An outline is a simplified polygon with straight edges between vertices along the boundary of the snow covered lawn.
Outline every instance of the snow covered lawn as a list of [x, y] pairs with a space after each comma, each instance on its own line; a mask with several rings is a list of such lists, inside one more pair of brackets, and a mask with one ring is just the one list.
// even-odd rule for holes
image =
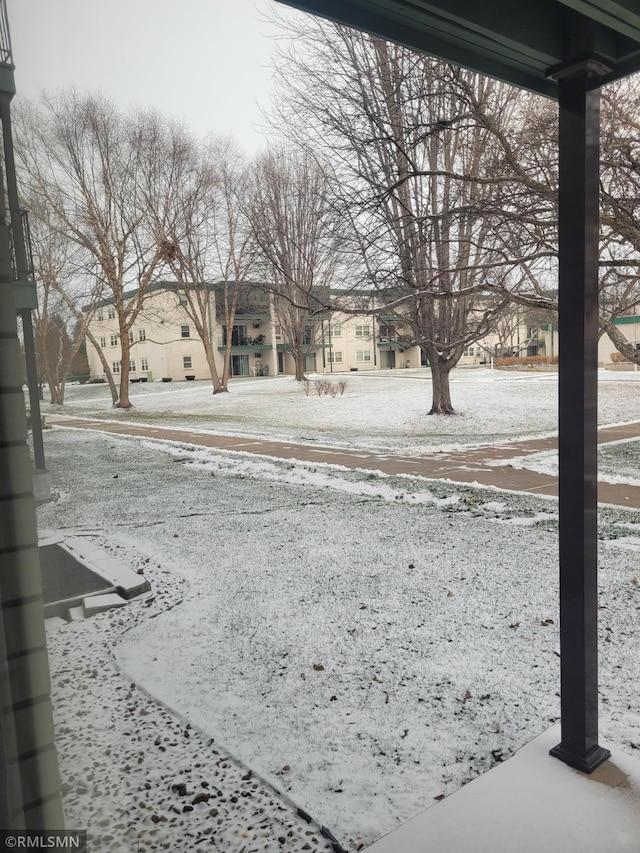
[[[257, 459], [171, 444], [56, 429], [46, 433], [46, 453], [58, 499], [38, 510], [40, 526], [93, 533], [136, 565], [146, 559], [152, 585], [162, 597], [164, 586], [182, 578], [185, 600], [148, 618], [128, 619], [126, 607], [110, 640], [125, 675], [276, 785], [336, 835], [346, 849], [358, 849], [499, 761], [558, 719], [557, 541], [556, 502], [431, 482]], [[286, 379], [236, 382], [231, 395], [212, 399], [204, 386], [147, 387], [135, 400], [139, 420], [212, 429], [219, 401], [226, 407], [216, 430], [235, 423], [234, 432], [301, 439], [305, 435], [325, 443], [416, 450], [420, 447], [478, 442], [483, 436], [516, 437], [553, 430], [555, 377], [465, 371], [455, 392], [462, 417], [441, 419], [422, 418], [429, 405], [424, 384], [411, 377], [357, 377], [342, 398], [307, 398]], [[636, 512], [606, 509], [601, 519], [601, 741], [635, 755], [640, 748], [639, 572], [640, 518]], [[604, 374], [605, 422], [640, 419], [636, 375]], [[83, 665], [83, 648], [64, 643], [64, 628], [50, 638], [53, 671]], [[106, 401], [91, 387], [73, 389], [72, 412], [114, 417]], [[79, 827], [87, 805], [79, 794], [68, 805]], [[82, 630], [99, 632], [111, 615], [94, 616]], [[341, 424], [348, 405], [356, 423]]]
[[[134, 409], [127, 411], [112, 410], [107, 387], [98, 385], [71, 386], [67, 391], [66, 413], [203, 430], [292, 441], [309, 441], [336, 446], [414, 453], [463, 445], [510, 440], [553, 432], [557, 427], [557, 373], [517, 372], [477, 368], [454, 370], [451, 382], [452, 398], [459, 415], [447, 418], [427, 417], [431, 402], [431, 385], [428, 369], [336, 374], [335, 381], [345, 379], [347, 386], [343, 396], [318, 397], [311, 386], [309, 397], [290, 376], [231, 380], [230, 393], [212, 396], [210, 383], [138, 383], [130, 387]], [[640, 420], [640, 373], [600, 370], [599, 419], [600, 424]]]

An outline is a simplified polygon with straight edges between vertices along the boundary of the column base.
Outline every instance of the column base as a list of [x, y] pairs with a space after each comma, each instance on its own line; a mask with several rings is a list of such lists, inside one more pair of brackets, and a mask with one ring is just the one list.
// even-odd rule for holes
[[597, 745], [590, 750], [585, 755], [577, 753], [565, 747], [561, 743], [551, 749], [549, 754], [559, 759], [569, 766], [589, 774], [609, 758], [611, 754], [609, 750], [601, 746]]

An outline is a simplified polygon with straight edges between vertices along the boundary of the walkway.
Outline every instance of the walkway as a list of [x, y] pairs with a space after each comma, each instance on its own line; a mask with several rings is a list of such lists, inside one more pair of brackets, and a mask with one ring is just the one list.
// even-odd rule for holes
[[[460, 483], [493, 486], [501, 489], [526, 493], [558, 496], [558, 477], [494, 463], [498, 461], [557, 449], [557, 437], [527, 440], [499, 446], [485, 446], [480, 448], [450, 452], [436, 452], [420, 456], [412, 456], [372, 453], [361, 451], [222, 435], [201, 433], [196, 431], [107, 422], [66, 416], [47, 416], [47, 423], [59, 427], [77, 428], [128, 436], [185, 443], [228, 451], [233, 451], [313, 463], [323, 463], [341, 465], [345, 467], [379, 471], [389, 475], [408, 474], [429, 479], [444, 479]], [[599, 482], [598, 495], [600, 503], [640, 508], [640, 486]], [[600, 444], [627, 439], [640, 438], [640, 422], [620, 426], [604, 427], [599, 430], [598, 439]]]

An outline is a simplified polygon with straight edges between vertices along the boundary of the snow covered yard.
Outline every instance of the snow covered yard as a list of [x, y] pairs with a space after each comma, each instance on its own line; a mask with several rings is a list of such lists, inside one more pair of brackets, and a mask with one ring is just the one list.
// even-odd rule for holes
[[[136, 565], [144, 561], [158, 599], [152, 618], [129, 617], [129, 609], [61, 629], [50, 637], [54, 683], [61, 668], [87, 667], [85, 646], [68, 641], [69, 631], [100, 638], [106, 624], [117, 662], [131, 680], [268, 779], [333, 832], [347, 849], [357, 849], [503, 759], [558, 717], [556, 502], [435, 483], [229, 455], [165, 443], [56, 430], [46, 433], [47, 451], [58, 500], [39, 509], [40, 526], [92, 531]], [[553, 429], [554, 376], [517, 378], [487, 371], [468, 378], [469, 396], [460, 395], [461, 418], [422, 419], [412, 436], [405, 430], [428, 406], [411, 377], [362, 377], [352, 389], [361, 432], [329, 426], [341, 398], [312, 400], [299, 393], [294, 405], [272, 390], [280, 381], [239, 383], [223, 401], [237, 416], [236, 430], [292, 439], [310, 430], [324, 443], [414, 449], [416, 445], [476, 443], [482, 434], [514, 437]], [[640, 748], [638, 631], [640, 520], [637, 513], [604, 509], [601, 524], [601, 741], [633, 754]], [[202, 388], [150, 388], [135, 401], [139, 419], [204, 427], [203, 407], [217, 405]], [[108, 698], [78, 722], [65, 704], [58, 722], [71, 730], [61, 744], [62, 771], [75, 777], [67, 807], [71, 825], [81, 826], [90, 810], [86, 784], [75, 784], [92, 765], [79, 772], [75, 750], [64, 753], [76, 726], [95, 723], [98, 744], [110, 743], [109, 727], [101, 726]], [[608, 421], [638, 419], [637, 385], [626, 376], [603, 382]], [[104, 803], [121, 809], [129, 773], [118, 766]], [[184, 599], [170, 609], [158, 605], [176, 583], [185, 585]], [[159, 779], [166, 756], [145, 754], [145, 773]], [[88, 414], [91, 409], [81, 387], [72, 410]], [[501, 426], [500, 409], [514, 413], [511, 421]], [[368, 395], [371, 386], [388, 392]], [[113, 417], [103, 400], [103, 416]]]
[[[348, 384], [342, 397], [318, 397], [311, 386], [309, 397], [290, 376], [231, 380], [230, 393], [212, 396], [210, 383], [141, 383], [130, 386], [134, 410], [113, 411], [106, 385], [69, 386], [64, 412], [93, 417], [197, 429], [291, 441], [308, 441], [335, 446], [410, 453], [481, 443], [499, 442], [552, 432], [557, 429], [557, 373], [519, 372], [475, 368], [454, 370], [451, 382], [453, 404], [460, 414], [449, 418], [426, 417], [431, 404], [431, 385], [428, 369], [335, 374], [334, 380], [343, 379]], [[640, 420], [640, 373], [600, 370], [599, 419], [600, 424]]]

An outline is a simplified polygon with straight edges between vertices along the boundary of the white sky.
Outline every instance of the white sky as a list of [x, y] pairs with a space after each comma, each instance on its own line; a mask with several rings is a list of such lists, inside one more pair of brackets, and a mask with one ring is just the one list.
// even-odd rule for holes
[[154, 107], [171, 116], [184, 120], [195, 134], [232, 133], [250, 154], [264, 143], [259, 127], [263, 123], [259, 107], [268, 108], [271, 89], [270, 55], [276, 28], [263, 19], [273, 5], [266, 0], [85, 0], [7, 0], [18, 96], [37, 97], [40, 91], [71, 85], [80, 90], [100, 91], [124, 109], [133, 106]]

